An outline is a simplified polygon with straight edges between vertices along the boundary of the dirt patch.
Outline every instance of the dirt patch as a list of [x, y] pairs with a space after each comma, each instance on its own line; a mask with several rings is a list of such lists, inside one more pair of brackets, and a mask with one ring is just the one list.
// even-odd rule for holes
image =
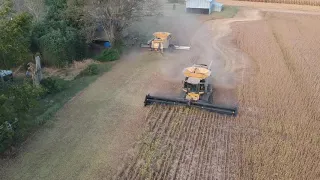
[[69, 67], [63, 68], [49, 68], [47, 67], [43, 68], [43, 71], [44, 77], [58, 77], [67, 80], [72, 80], [77, 76], [89, 65], [93, 63], [98, 63], [91, 59], [86, 59], [88, 60], [78, 61], [73, 61], [73, 62]]
[[[99, 64], [99, 62], [92, 59], [85, 59], [87, 60], [77, 61], [73, 61], [69, 66], [64, 68], [44, 67], [42, 68], [43, 76], [46, 77], [57, 77], [61, 78], [65, 80], [72, 80], [77, 76], [89, 65], [93, 63], [95, 63]], [[24, 78], [26, 75], [26, 71], [23, 66], [21, 66], [14, 70], [14, 76]]]

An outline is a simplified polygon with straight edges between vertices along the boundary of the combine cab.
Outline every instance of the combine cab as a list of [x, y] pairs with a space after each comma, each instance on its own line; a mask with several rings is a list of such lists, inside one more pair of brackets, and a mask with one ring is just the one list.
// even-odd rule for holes
[[237, 114], [237, 107], [226, 107], [213, 104], [213, 87], [209, 80], [211, 73], [207, 65], [203, 64], [197, 64], [190, 67], [184, 69], [183, 73], [185, 77], [183, 81], [183, 86], [181, 96], [177, 98], [172, 98], [152, 96], [148, 94], [145, 98], [144, 106], [156, 103], [164, 104], [183, 105], [200, 108], [203, 109], [218, 113], [236, 116]]
[[185, 77], [185, 80], [183, 81], [182, 96], [183, 98], [188, 100], [191, 101], [200, 101], [198, 100], [206, 101], [210, 103], [212, 103], [212, 84], [208, 83], [208, 77], [210, 77], [211, 73], [212, 72], [208, 69], [207, 65], [201, 64], [197, 65], [195, 65], [191, 67], [184, 69], [183, 73]]

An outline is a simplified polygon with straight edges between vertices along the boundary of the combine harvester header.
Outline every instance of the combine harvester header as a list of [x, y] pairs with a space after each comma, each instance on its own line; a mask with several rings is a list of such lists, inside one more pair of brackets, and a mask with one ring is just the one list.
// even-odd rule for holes
[[[161, 104], [182, 105], [190, 107], [194, 107], [210, 111], [228, 115], [236, 116], [238, 112], [237, 107], [229, 107], [213, 104], [213, 87], [208, 80], [211, 74], [211, 71], [206, 64], [196, 64], [191, 67], [185, 68], [183, 72], [185, 79], [183, 82], [183, 86], [182, 90], [181, 97], [175, 98], [152, 96], [150, 94], [146, 95], [144, 103], [145, 106], [153, 104]], [[209, 68], [212, 65], [210, 64]]]
[[212, 112], [229, 115], [236, 116], [238, 112], [237, 107], [228, 107], [217, 105], [212, 104], [204, 102], [198, 101], [190, 101], [186, 99], [161, 97], [153, 96], [152, 96], [148, 94], [145, 98], [144, 105], [145, 106], [153, 104], [164, 104], [181, 105], [190, 107], [194, 107], [206, 110]]

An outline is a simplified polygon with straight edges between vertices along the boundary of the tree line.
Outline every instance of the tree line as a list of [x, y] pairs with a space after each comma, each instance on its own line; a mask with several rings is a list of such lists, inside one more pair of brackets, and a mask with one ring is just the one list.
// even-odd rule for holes
[[[88, 1], [84, 0], [0, 0], [0, 69], [8, 69], [23, 65], [34, 60], [35, 55], [40, 55], [43, 63], [47, 66], [63, 67], [75, 60], [81, 60], [87, 56], [87, 45], [95, 38], [94, 33], [98, 27], [102, 28], [109, 40], [117, 47], [117, 41], [122, 39], [122, 31], [131, 24], [143, 17], [147, 11], [152, 11], [158, 8], [156, 0], [92, 0]], [[77, 90], [77, 83], [82, 84], [82, 79], [68, 82], [62, 79], [46, 78], [41, 81], [40, 86], [33, 86], [27, 79], [22, 83], [0, 83], [0, 155], [9, 148], [22, 141], [33, 129], [45, 122], [44, 118], [36, 118], [43, 113], [39, 104], [42, 103], [44, 110], [50, 106], [49, 99], [59, 95], [60, 92], [64, 98], [65, 91], [72, 92]], [[118, 59], [121, 53], [121, 47], [118, 52], [111, 49], [102, 53], [97, 59], [101, 61]], [[78, 77], [98, 75], [102, 65], [91, 64]], [[52, 106], [60, 106], [59, 102], [55, 105], [53, 101]], [[50, 112], [44, 116], [49, 116]], [[75, 90], [71, 89], [75, 86]]]
[[113, 42], [122, 38], [122, 31], [132, 23], [145, 16], [146, 11], [157, 12], [160, 3], [156, 0], [56, 0], [1, 0], [0, 5], [0, 68], [9, 68], [17, 66], [26, 61], [30, 61], [36, 53], [40, 53], [43, 61], [46, 65], [59, 67], [64, 66], [74, 60], [78, 60], [86, 57], [87, 44], [91, 42], [95, 37], [95, 32], [98, 27], [102, 28], [109, 41]]

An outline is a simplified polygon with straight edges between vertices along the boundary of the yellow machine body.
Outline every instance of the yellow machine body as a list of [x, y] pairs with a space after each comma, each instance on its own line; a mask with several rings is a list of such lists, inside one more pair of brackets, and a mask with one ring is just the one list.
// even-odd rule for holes
[[158, 50], [163, 51], [163, 49], [167, 49], [169, 47], [171, 38], [171, 33], [165, 32], [156, 32], [152, 35], [155, 37], [151, 40], [150, 44], [151, 42], [151, 48], [152, 50], [156, 50], [156, 51]]
[[190, 100], [197, 101], [200, 99], [200, 93], [199, 93], [190, 92], [186, 94], [186, 99]]
[[201, 79], [205, 79], [211, 75], [211, 71], [208, 69], [204, 67], [197, 65], [193, 65], [195, 66], [189, 67], [184, 69], [183, 73], [185, 77], [189, 77]]
[[[218, 105], [213, 103], [213, 88], [212, 83], [210, 79], [211, 72], [207, 65], [203, 64], [197, 64], [190, 67], [184, 69], [183, 73], [185, 77], [183, 81], [183, 86], [182, 91], [180, 97], [173, 98], [167, 97], [155, 96], [149, 95], [151, 94], [146, 95], [144, 103], [145, 106], [153, 104], [159, 104], [180, 105], [198, 108], [218, 113], [236, 116], [239, 109], [235, 106], [229, 107]], [[211, 67], [211, 64], [208, 66]]]
[[147, 44], [140, 44], [140, 47], [143, 48], [149, 48], [154, 51], [159, 51], [164, 52], [162, 51], [169, 50], [170, 52], [173, 50], [190, 50], [190, 47], [188, 46], [184, 46], [176, 45], [172, 43], [172, 37], [171, 33], [167, 32], [156, 32], [152, 34], [154, 37], [150, 40], [149, 40]]
[[184, 77], [185, 75], [185, 79], [183, 82], [184, 85], [182, 90], [186, 93], [184, 98], [189, 100], [196, 101], [200, 100], [202, 95], [209, 93], [211, 90], [208, 91], [208, 88], [206, 88], [208, 84], [207, 82], [207, 78], [211, 75], [211, 72], [206, 65], [194, 65], [191, 67], [185, 68], [183, 71]]

